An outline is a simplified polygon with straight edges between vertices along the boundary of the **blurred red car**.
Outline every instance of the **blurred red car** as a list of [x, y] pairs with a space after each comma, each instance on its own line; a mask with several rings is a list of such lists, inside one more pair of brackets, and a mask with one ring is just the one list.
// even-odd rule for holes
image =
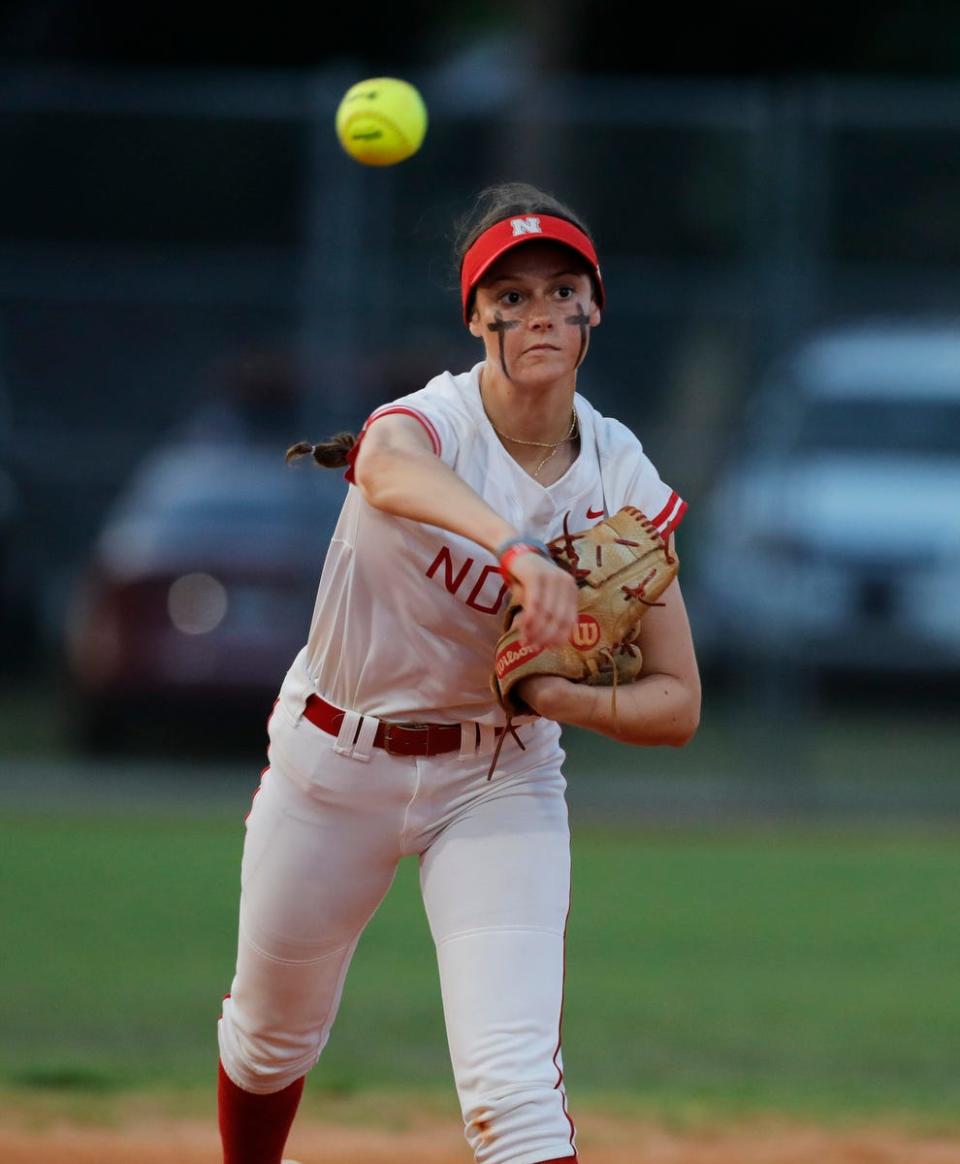
[[80, 742], [102, 749], [149, 728], [206, 725], [211, 733], [250, 715], [260, 733], [286, 669], [306, 638], [318, 580], [347, 487], [340, 472], [322, 471], [308, 464], [285, 466], [281, 452], [248, 446], [186, 444], [164, 448], [145, 461], [107, 518], [71, 598], [66, 623], [66, 655], [74, 722]]

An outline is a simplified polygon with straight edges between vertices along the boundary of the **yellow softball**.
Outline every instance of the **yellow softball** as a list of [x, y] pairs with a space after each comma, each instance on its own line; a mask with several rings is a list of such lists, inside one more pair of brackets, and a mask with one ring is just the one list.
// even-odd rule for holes
[[379, 77], [355, 83], [344, 95], [337, 110], [335, 122], [338, 138], [345, 151], [356, 160], [366, 165], [387, 166], [405, 160], [419, 149], [427, 129], [427, 111], [421, 95], [414, 86], [403, 80], [387, 77]]

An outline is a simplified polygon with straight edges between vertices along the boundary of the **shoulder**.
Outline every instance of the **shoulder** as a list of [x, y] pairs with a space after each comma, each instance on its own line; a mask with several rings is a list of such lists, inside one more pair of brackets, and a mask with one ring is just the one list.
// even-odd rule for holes
[[642, 442], [638, 435], [624, 423], [614, 418], [608, 417], [600, 417], [599, 438], [603, 447], [607, 450], [610, 455], [615, 455], [633, 452], [638, 456], [645, 455]]
[[599, 453], [604, 459], [620, 457], [631, 452], [641, 456], [643, 447], [639, 438], [627, 425], [613, 417], [604, 416], [584, 397], [578, 393], [576, 397], [576, 406], [582, 427], [595, 437]]
[[438, 411], [444, 414], [465, 414], [469, 411], [468, 406], [469, 392], [477, 381], [474, 372], [455, 374], [445, 371], [430, 380], [427, 384], [378, 408], [372, 415], [378, 415], [386, 409], [406, 406], [428, 412]]
[[673, 531], [682, 519], [687, 505], [676, 491], [663, 481], [657, 468], [648, 456], [638, 435], [624, 423], [614, 418], [604, 416], [587, 405], [596, 444], [601, 477], [609, 491], [605, 493], [607, 503], [614, 511], [625, 505], [632, 505], [643, 510], [665, 535]]
[[460, 375], [444, 372], [433, 378], [423, 387], [386, 403], [372, 411], [364, 427], [364, 432], [376, 421], [389, 416], [407, 416], [419, 422], [429, 436], [436, 453], [442, 456], [454, 450], [461, 442], [465, 433], [475, 422], [471, 407], [471, 393], [476, 393], [477, 368]]

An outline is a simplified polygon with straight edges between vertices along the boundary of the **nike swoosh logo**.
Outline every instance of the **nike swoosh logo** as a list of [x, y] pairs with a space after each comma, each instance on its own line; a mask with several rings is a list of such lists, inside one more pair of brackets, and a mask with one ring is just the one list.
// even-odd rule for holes
[[600, 510], [594, 511], [588, 507], [586, 517], [590, 519], [600, 518], [604, 516], [604, 510], [601, 508]]

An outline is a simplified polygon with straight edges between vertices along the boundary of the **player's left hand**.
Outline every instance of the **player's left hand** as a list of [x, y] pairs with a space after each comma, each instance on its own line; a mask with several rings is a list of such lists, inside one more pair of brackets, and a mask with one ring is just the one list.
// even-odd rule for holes
[[578, 690], [581, 697], [592, 698], [593, 693], [592, 689], [584, 687], [578, 689], [576, 684], [565, 678], [551, 675], [536, 675], [523, 680], [518, 686], [519, 696], [535, 713], [545, 718], [563, 722], [565, 711], [569, 706], [571, 698], [576, 698]]

